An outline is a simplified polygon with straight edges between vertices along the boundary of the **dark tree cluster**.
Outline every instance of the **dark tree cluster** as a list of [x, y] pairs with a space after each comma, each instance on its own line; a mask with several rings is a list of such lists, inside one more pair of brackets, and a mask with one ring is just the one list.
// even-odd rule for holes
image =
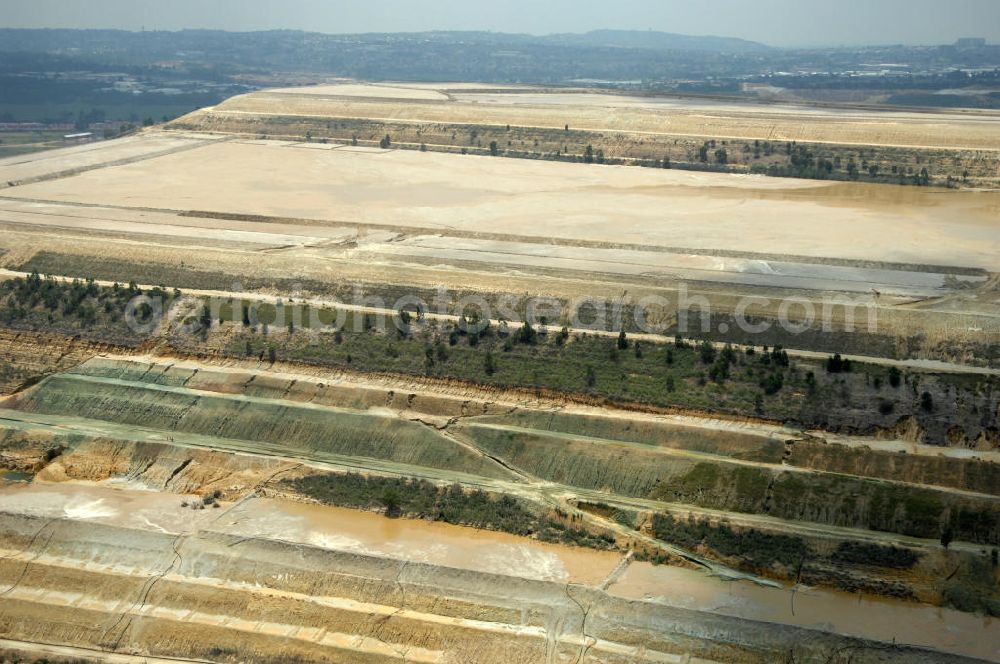
[[826, 360], [825, 365], [827, 372], [835, 374], [840, 373], [850, 373], [852, 370], [852, 364], [850, 358], [844, 358], [838, 353]]

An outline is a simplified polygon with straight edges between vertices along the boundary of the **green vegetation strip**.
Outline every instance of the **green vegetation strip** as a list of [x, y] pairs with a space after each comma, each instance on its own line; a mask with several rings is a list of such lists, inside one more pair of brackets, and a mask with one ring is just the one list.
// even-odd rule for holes
[[[909, 417], [925, 430], [925, 443], [949, 444], [955, 435], [988, 444], [997, 434], [997, 396], [1000, 392], [1000, 378], [993, 376], [954, 377], [924, 373], [903, 374], [893, 368], [856, 363], [837, 369], [818, 361], [792, 360], [779, 348], [741, 351], [685, 342], [653, 344], [622, 337], [617, 340], [553, 329], [509, 329], [494, 325], [479, 333], [465, 333], [460, 323], [412, 322], [400, 333], [386, 316], [346, 314], [341, 333], [314, 335], [262, 323], [254, 330], [245, 327], [229, 338], [224, 352], [239, 357], [345, 367], [364, 372], [389, 372], [468, 381], [491, 386], [534, 389], [626, 404], [641, 404], [759, 417], [849, 433], [874, 434], [878, 427], [891, 430]], [[177, 337], [172, 342], [178, 347], [196, 353], [200, 345], [190, 338]]]

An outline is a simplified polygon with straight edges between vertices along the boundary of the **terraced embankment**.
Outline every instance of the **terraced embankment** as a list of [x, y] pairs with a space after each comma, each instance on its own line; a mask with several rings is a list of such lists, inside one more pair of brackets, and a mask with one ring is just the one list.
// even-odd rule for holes
[[[579, 488], [600, 490], [619, 495], [698, 505], [705, 508], [852, 527], [857, 526], [934, 539], [950, 519], [954, 519], [963, 539], [989, 545], [1000, 545], [1000, 502], [991, 493], [977, 494], [966, 489], [941, 489], [898, 480], [898, 475], [876, 475], [874, 479], [852, 477], [816, 469], [800, 470], [780, 458], [758, 461], [734, 459], [581, 436], [553, 434], [493, 425], [470, 424], [466, 431], [485, 450], [519, 468], [529, 468], [540, 477]], [[984, 486], [988, 489], [997, 485], [996, 467], [985, 468]]]
[[[748, 103], [690, 98], [596, 93], [590, 90], [530, 88], [498, 89], [465, 89], [447, 84], [345, 84], [269, 90], [238, 96], [173, 121], [171, 128], [310, 141], [331, 141], [376, 146], [388, 135], [393, 145], [430, 150], [594, 162], [631, 163], [670, 168], [686, 167], [743, 172], [797, 173], [807, 177], [843, 179], [861, 177], [908, 183], [923, 165], [942, 179], [996, 183], [997, 167], [996, 113], [919, 113]], [[855, 161], [854, 176], [848, 174], [851, 161]], [[726, 152], [723, 159], [715, 151], [721, 147]]]
[[[432, 390], [387, 378], [369, 379], [333, 372], [282, 373], [245, 364], [107, 357], [47, 378], [0, 404], [0, 449], [5, 466], [37, 473], [34, 488], [10, 489], [2, 503], [8, 591], [0, 637], [78, 647], [222, 661], [285, 646], [303, 660], [364, 661], [426, 661], [491, 662], [503, 651], [515, 661], [577, 661], [583, 649], [589, 662], [669, 661], [686, 653], [710, 661], [767, 661], [791, 647], [804, 660], [823, 661], [843, 647], [879, 662], [921, 657], [912, 652], [850, 644], [830, 635], [803, 638], [794, 630], [815, 625], [780, 610], [762, 615], [759, 606], [786, 606], [783, 589], [750, 612], [735, 605], [712, 617], [702, 614], [715, 600], [692, 606], [670, 592], [670, 575], [704, 569], [736, 578], [800, 580], [859, 593], [872, 605], [867, 627], [852, 619], [832, 629], [850, 637], [931, 646], [990, 659], [1000, 653], [960, 645], [936, 632], [923, 601], [988, 613], [997, 602], [989, 549], [996, 528], [995, 453], [907, 446], [914, 453], [900, 456], [891, 440], [834, 445], [786, 427], [613, 411], [510, 398], [502, 392], [455, 386]], [[544, 523], [533, 539], [473, 530], [453, 541], [436, 534], [410, 547], [396, 530], [380, 537], [378, 523], [405, 524], [362, 512], [353, 518], [295, 504], [331, 498], [312, 487], [332, 486], [349, 471], [375, 478], [416, 478], [507, 496]], [[843, 453], [860, 472], [852, 476], [811, 467]], [[836, 591], [813, 590], [807, 600], [836, 613]], [[956, 541], [945, 551], [928, 529], [951, 523]], [[915, 616], [904, 634], [879, 617], [882, 611]], [[544, 539], [611, 546], [617, 554], [540, 543]], [[993, 630], [992, 619], [946, 612], [948, 625], [982, 622]], [[358, 504], [388, 505], [377, 481]], [[482, 550], [462, 552], [459, 541], [495, 538]], [[682, 565], [648, 573], [642, 557]], [[784, 624], [761, 630], [748, 626], [746, 619]], [[95, 519], [137, 533], [97, 529]], [[904, 604], [880, 605], [884, 596], [903, 598]], [[126, 487], [153, 489], [155, 493], [133, 494]], [[372, 520], [352, 531], [352, 518]], [[414, 527], [453, 527], [412, 521]], [[442, 519], [436, 511], [410, 515]]]

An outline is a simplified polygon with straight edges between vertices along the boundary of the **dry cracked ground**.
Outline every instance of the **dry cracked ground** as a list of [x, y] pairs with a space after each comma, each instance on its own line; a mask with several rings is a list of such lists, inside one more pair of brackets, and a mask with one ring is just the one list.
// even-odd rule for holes
[[[801, 113], [790, 107], [745, 109], [539, 90], [349, 84], [244, 96], [135, 136], [0, 161], [0, 651], [10, 661], [586, 663], [677, 662], [1000, 662], [1000, 285], [1000, 194], [986, 187], [995, 178], [996, 120], [990, 116]], [[682, 152], [681, 136], [758, 138], [762, 127], [782, 126], [790, 139], [877, 150], [948, 150], [978, 164], [979, 189], [948, 189], [640, 168], [641, 135]], [[514, 158], [516, 143], [579, 130], [617, 138], [619, 165]], [[597, 332], [580, 323], [580, 298], [624, 312], [626, 321]], [[682, 296], [709, 310], [707, 328], [678, 337]], [[505, 158], [473, 147], [500, 130], [519, 132]], [[472, 300], [501, 311], [478, 331], [461, 315]], [[544, 323], [523, 327], [526, 295], [548, 298]], [[442, 299], [441, 309], [399, 315], [400, 296]], [[835, 306], [826, 324], [806, 316], [832, 298], [849, 298], [860, 314]], [[650, 331], [629, 322], [640, 300], [656, 297]], [[411, 149], [374, 148], [389, 124]], [[772, 326], [753, 334], [734, 329], [738, 313]], [[129, 305], [138, 296], [164, 306], [169, 316]]]

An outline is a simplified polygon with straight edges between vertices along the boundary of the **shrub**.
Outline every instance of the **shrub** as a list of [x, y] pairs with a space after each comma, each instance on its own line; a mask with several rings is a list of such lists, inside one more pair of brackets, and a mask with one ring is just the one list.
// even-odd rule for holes
[[918, 553], [910, 549], [866, 543], [849, 541], [841, 543], [831, 556], [832, 560], [843, 563], [869, 565], [897, 569], [908, 569], [917, 563], [920, 557]]
[[889, 384], [894, 388], [900, 387], [901, 381], [901, 373], [899, 369], [895, 367], [890, 367], [888, 374]]
[[700, 359], [702, 363], [707, 365], [712, 363], [715, 360], [716, 352], [714, 345], [706, 340], [701, 342], [698, 348]]
[[774, 395], [782, 389], [784, 381], [783, 373], [776, 371], [769, 374], [762, 379], [759, 384], [767, 395]]
[[628, 347], [628, 343], [626, 334], [623, 328], [619, 333], [617, 341], [617, 346], [618, 350], [626, 350]]

